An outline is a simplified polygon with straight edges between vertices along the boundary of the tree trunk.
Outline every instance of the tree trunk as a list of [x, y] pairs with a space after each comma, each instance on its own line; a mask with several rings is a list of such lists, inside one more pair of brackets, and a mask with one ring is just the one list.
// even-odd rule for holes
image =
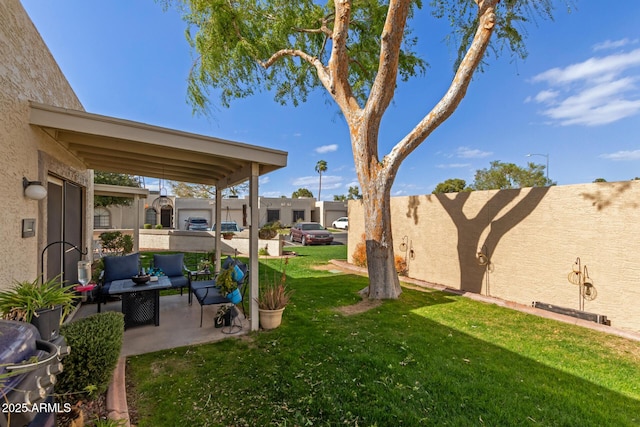
[[364, 191], [363, 201], [365, 216], [365, 232], [369, 285], [367, 289], [367, 296], [372, 299], [396, 299], [402, 292], [395, 266], [390, 213], [390, 189], [378, 188], [373, 184]]

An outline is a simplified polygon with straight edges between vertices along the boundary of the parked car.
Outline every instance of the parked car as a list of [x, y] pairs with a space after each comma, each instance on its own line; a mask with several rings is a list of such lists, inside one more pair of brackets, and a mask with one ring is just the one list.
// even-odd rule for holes
[[337, 229], [341, 229], [348, 230], [348, 217], [341, 217], [336, 220], [332, 222], [332, 227]]
[[302, 245], [321, 244], [331, 244], [333, 240], [332, 234], [320, 224], [316, 222], [299, 222], [291, 227], [290, 234], [291, 241], [299, 241]]
[[207, 219], [202, 217], [190, 217], [185, 220], [185, 229], [193, 231], [205, 231], [209, 230], [209, 225]]
[[[222, 221], [220, 225], [221, 225], [221, 232], [225, 233], [226, 232], [241, 232], [242, 228], [234, 221]], [[216, 225], [214, 224], [211, 230], [214, 231], [216, 230]]]

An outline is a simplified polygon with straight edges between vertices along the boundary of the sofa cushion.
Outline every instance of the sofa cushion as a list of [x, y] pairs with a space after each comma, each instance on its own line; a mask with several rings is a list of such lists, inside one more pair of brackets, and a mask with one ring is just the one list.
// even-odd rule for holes
[[177, 253], [179, 254], [164, 255], [154, 254], [153, 263], [154, 267], [161, 268], [165, 275], [169, 277], [178, 276], [183, 276], [184, 253]]
[[137, 253], [123, 256], [107, 256], [103, 258], [104, 262], [104, 282], [107, 283], [116, 280], [128, 279], [135, 275], [137, 275], [139, 270], [139, 254]]

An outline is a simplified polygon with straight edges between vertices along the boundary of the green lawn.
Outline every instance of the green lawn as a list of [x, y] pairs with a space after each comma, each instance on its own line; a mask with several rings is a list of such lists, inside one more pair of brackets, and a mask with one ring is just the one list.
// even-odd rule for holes
[[[127, 382], [134, 385], [129, 397], [131, 405], [137, 409], [139, 426], [378, 426], [416, 425], [482, 426], [640, 426], [640, 343], [441, 292], [405, 290], [398, 301], [388, 301], [363, 313], [346, 316], [336, 309], [359, 302], [357, 291], [366, 286], [366, 278], [313, 268], [332, 258], [346, 258], [345, 246], [295, 248], [301, 256], [291, 259], [287, 267], [288, 283], [295, 291], [280, 328], [208, 345], [181, 348], [128, 358]], [[262, 269], [280, 266], [279, 260], [262, 261]]]

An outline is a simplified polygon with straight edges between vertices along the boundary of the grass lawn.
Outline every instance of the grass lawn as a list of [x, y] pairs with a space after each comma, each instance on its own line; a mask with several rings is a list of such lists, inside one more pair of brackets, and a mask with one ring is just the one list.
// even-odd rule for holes
[[[138, 414], [137, 426], [379, 426], [416, 425], [481, 426], [640, 426], [640, 343], [437, 291], [404, 290], [399, 300], [386, 302], [360, 314], [343, 315], [339, 309], [359, 302], [357, 291], [366, 286], [366, 278], [313, 267], [333, 258], [346, 258], [346, 247], [336, 246], [295, 248], [301, 256], [291, 259], [287, 267], [287, 282], [295, 291], [280, 328], [208, 345], [186, 347], [128, 358], [127, 383], [135, 385], [128, 395]], [[261, 270], [280, 266], [280, 260], [261, 260]]]

